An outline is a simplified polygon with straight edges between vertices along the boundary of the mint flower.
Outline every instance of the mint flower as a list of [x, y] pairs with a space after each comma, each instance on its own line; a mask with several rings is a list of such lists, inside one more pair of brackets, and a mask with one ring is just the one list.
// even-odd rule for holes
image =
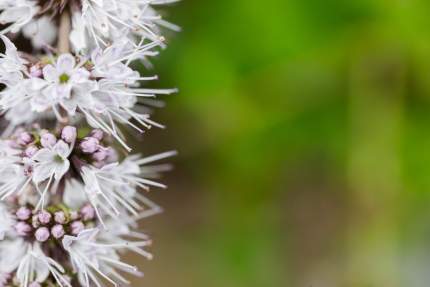
[[[177, 92], [177, 89], [154, 89], [145, 86], [151, 81], [157, 80], [158, 76], [141, 74], [133, 63], [140, 62], [148, 63], [148, 59], [165, 47], [162, 28], [178, 30], [176, 26], [162, 19], [154, 7], [177, 2], [173, 0], [72, 0], [50, 1], [22, 0], [0, 0], [0, 38], [6, 49], [0, 56], [0, 110], [3, 129], [0, 138], [0, 286], [42, 287], [46, 286], [77, 287], [104, 286], [105, 282], [117, 286], [130, 285], [122, 273], [143, 276], [137, 267], [126, 263], [121, 257], [124, 252], [132, 252], [151, 260], [153, 255], [145, 249], [153, 243], [148, 235], [140, 231], [138, 221], [159, 213], [163, 210], [145, 195], [152, 188], [167, 188], [160, 180], [160, 174], [171, 169], [170, 164], [157, 163], [177, 154], [175, 150], [145, 157], [139, 154], [131, 155], [124, 128], [141, 134], [147, 128], [164, 126], [152, 120], [153, 106], [159, 106], [157, 97]], [[29, 39], [35, 54], [19, 51], [12, 41], [18, 32]]]

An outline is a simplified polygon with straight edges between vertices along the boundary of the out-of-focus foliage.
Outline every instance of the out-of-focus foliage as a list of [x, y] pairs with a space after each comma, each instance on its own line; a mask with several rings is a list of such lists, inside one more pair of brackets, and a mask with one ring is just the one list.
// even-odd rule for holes
[[427, 286], [429, 281], [430, 245], [430, 110], [430, 2], [415, 0], [268, 0], [264, 1], [242, 0], [185, 0], [167, 11], [168, 18], [182, 26], [184, 31], [170, 38], [169, 47], [154, 64], [162, 79], [160, 86], [179, 86], [181, 94], [167, 98], [168, 108], [157, 113], [156, 119], [168, 125], [167, 131], [152, 131], [156, 139], [147, 138], [143, 145], [152, 151], [178, 147], [180, 154], [176, 162], [176, 171], [169, 175], [171, 190], [153, 195], [166, 207], [166, 214], [154, 220], [148, 230], [154, 230], [156, 260], [145, 265], [148, 277], [135, 286], [204, 286], [208, 287], [311, 286], [373, 286], [380, 287]]

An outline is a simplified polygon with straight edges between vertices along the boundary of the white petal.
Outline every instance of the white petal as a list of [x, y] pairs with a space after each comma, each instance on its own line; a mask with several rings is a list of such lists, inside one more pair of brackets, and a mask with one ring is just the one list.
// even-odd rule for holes
[[70, 154], [71, 150], [68, 144], [63, 141], [64, 140], [60, 140], [54, 145], [53, 150], [54, 151], [64, 159], [68, 157]]
[[44, 79], [50, 82], [58, 82], [59, 80], [59, 74], [56, 68], [51, 65], [46, 65], [43, 69], [43, 73]]
[[70, 165], [70, 164], [69, 160], [65, 160], [62, 164], [57, 165], [56, 169], [55, 170], [55, 180], [60, 180], [69, 169]]
[[58, 72], [60, 75], [64, 73], [68, 74], [72, 74], [71, 73], [75, 65], [76, 64], [75, 59], [71, 54], [64, 54], [60, 55], [57, 61], [57, 68]]
[[44, 148], [40, 150], [31, 158], [34, 160], [40, 162], [49, 162], [54, 160], [55, 155], [50, 149]]
[[55, 171], [56, 165], [48, 162], [42, 164], [40, 164], [35, 167], [33, 173], [33, 181], [37, 184], [42, 182], [50, 177], [53, 173]]
[[76, 179], [66, 180], [64, 191], [63, 198], [64, 203], [71, 208], [75, 209], [79, 209], [80, 208], [88, 201], [86, 196], [85, 193], [83, 184], [76, 180]]

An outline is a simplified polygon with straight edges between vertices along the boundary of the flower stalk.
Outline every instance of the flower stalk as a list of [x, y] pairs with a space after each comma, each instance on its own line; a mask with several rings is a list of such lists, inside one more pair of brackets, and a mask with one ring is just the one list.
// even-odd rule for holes
[[67, 9], [64, 9], [62, 13], [60, 19], [60, 21], [58, 33], [58, 43], [57, 47], [60, 54], [68, 53], [70, 52], [70, 48], [69, 37], [71, 29], [71, 22], [70, 15]]

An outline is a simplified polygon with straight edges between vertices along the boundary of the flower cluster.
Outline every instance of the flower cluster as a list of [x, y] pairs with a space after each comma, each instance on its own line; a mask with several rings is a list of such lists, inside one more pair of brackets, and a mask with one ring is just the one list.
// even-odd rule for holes
[[[165, 21], [156, 10], [157, 6], [173, 3], [178, 0], [0, 0], [0, 38], [5, 50], [0, 55], [0, 124], [2, 137], [0, 141], [0, 287], [101, 286], [108, 282], [115, 286], [129, 285], [123, 272], [139, 276], [143, 275], [137, 268], [121, 260], [120, 255], [125, 251], [131, 251], [151, 260], [152, 256], [145, 248], [152, 243], [147, 235], [138, 231], [138, 221], [161, 212], [161, 208], [141, 193], [153, 187], [166, 188], [159, 180], [160, 173], [170, 170], [171, 165], [157, 162], [175, 155], [174, 150], [144, 158], [139, 154], [128, 155], [131, 149], [125, 136], [124, 128], [141, 133], [152, 126], [164, 127], [150, 118], [154, 107], [160, 106], [157, 96], [175, 93], [177, 89], [154, 89], [146, 86], [158, 77], [152, 75], [144, 76], [136, 69], [165, 47], [165, 39], [161, 34], [163, 29], [178, 30], [177, 26]], [[30, 40], [32, 48], [21, 52], [18, 44], [11, 41], [22, 36]]]
[[[54, 273], [48, 273], [41, 282], [52, 275], [59, 286], [70, 286], [61, 278], [67, 269], [72, 275], [76, 272], [77, 280], [84, 286], [90, 286], [90, 281], [98, 285], [98, 280], [95, 274], [104, 274], [104, 270], [95, 269], [90, 259], [81, 258], [80, 248], [94, 248], [93, 244], [99, 244], [93, 252], [100, 252], [100, 262], [104, 262], [110, 274], [116, 274], [112, 268], [116, 266], [115, 262], [103, 261], [107, 252], [111, 253], [110, 259], [117, 258], [116, 249], [125, 249], [133, 251], [150, 258], [150, 254], [141, 249], [150, 242], [146, 236], [130, 229], [135, 226], [138, 219], [158, 213], [160, 208], [138, 192], [141, 188], [147, 190], [152, 186], [166, 187], [153, 179], [161, 172], [170, 169], [169, 165], [148, 165], [154, 162], [174, 155], [175, 151], [144, 158], [139, 155], [126, 156], [121, 160], [117, 151], [110, 146], [112, 141], [101, 130], [95, 129], [85, 133], [73, 126], [65, 126], [56, 133], [36, 127], [30, 131], [19, 129], [8, 139], [0, 142], [0, 155], [3, 160], [0, 164], [0, 173], [5, 176], [0, 177], [0, 195], [9, 205], [0, 205], [0, 271], [10, 274], [12, 267], [19, 271], [28, 253], [16, 258], [13, 264], [2, 255], [10, 251], [11, 245], [20, 242], [22, 250], [37, 250], [37, 256], [28, 260], [35, 260], [41, 256], [45, 247], [54, 242], [58, 252], [67, 254], [71, 259], [70, 266], [63, 266]], [[38, 281], [30, 274], [22, 274], [18, 272], [16, 278], [27, 278]], [[138, 238], [137, 242], [124, 240], [124, 236]], [[125, 271], [136, 272], [135, 267], [128, 266]], [[56, 258], [43, 258], [49, 262]], [[92, 243], [87, 242], [90, 238]]]
[[164, 20], [154, 7], [177, 2], [177, 0], [57, 0], [1, 0], [0, 5], [0, 24], [6, 25], [3, 33], [11, 32], [16, 33], [21, 32], [27, 37], [31, 39], [34, 46], [39, 48], [53, 43], [57, 31], [56, 20], [65, 10], [71, 14], [71, 31], [69, 37], [75, 52], [80, 53], [85, 53], [96, 47], [105, 47], [109, 46], [118, 39], [123, 39], [134, 45], [141, 46], [146, 42], [162, 40], [161, 28], [166, 28], [171, 30], [178, 31], [179, 27]]
[[[119, 42], [103, 50], [95, 49], [89, 58], [71, 55], [67, 53], [60, 55], [56, 58], [44, 58], [32, 63], [20, 57], [19, 53], [13, 43], [3, 36], [1, 37], [5, 44], [6, 48], [5, 54], [0, 55], [0, 80], [6, 87], [0, 94], [0, 109], [6, 111], [6, 117], [14, 128], [17, 125], [33, 123], [36, 117], [46, 117], [50, 114], [62, 123], [69, 117], [73, 117], [77, 114], [84, 116], [90, 125], [112, 135], [128, 149], [128, 147], [119, 133], [116, 123], [127, 124], [142, 133], [141, 126], [148, 128], [153, 125], [161, 126], [150, 119], [148, 109], [135, 110], [134, 107], [139, 103], [143, 104], [142, 99], [155, 97], [156, 94], [169, 94], [177, 91], [174, 89], [152, 89], [140, 88], [139, 84], [143, 81], [156, 79], [156, 77], [142, 77], [128, 66], [133, 58], [153, 47], [154, 43], [149, 44], [140, 51]], [[23, 109], [27, 111], [28, 116], [22, 116]], [[28, 113], [29, 109], [34, 113]]]

